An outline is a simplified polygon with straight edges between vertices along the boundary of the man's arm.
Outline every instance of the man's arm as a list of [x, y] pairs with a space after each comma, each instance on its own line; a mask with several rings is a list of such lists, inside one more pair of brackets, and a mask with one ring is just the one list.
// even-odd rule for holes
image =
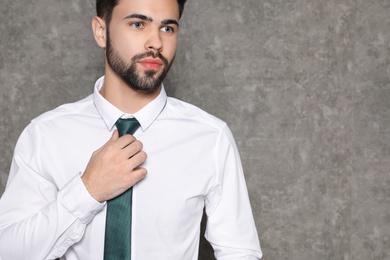
[[[39, 136], [35, 127], [30, 126], [22, 134], [17, 144], [6, 189], [0, 201], [0, 259], [50, 259], [61, 257], [67, 249], [82, 238], [86, 227], [104, 207], [105, 203], [99, 203], [94, 196], [102, 202], [117, 195], [113, 190], [120, 189], [126, 189], [122, 183], [120, 187], [115, 187], [121, 176], [127, 180], [127, 185], [132, 185], [144, 177], [146, 172], [137, 167], [147, 157], [138, 150], [143, 147], [139, 143], [135, 143], [136, 148], [132, 147], [134, 139], [127, 137], [128, 143], [122, 141], [127, 138], [119, 140], [116, 131], [113, 136], [104, 146], [94, 153], [87, 167], [85, 175], [90, 180], [84, 182], [77, 173], [70, 180], [67, 184], [59, 188], [53, 180], [42, 174], [44, 170], [40, 168]], [[104, 175], [106, 183], [105, 187], [97, 185], [104, 174], [112, 173], [112, 158], [119, 158], [127, 161], [129, 168], [125, 169], [126, 165], [115, 169], [113, 174], [117, 176], [117, 180], [107, 184], [108, 177]], [[135, 162], [130, 158], [138, 157]], [[132, 153], [141, 154], [133, 157]], [[88, 187], [94, 194], [90, 194]], [[98, 193], [95, 189], [102, 189]]]
[[216, 153], [218, 173], [217, 180], [218, 185], [209, 193], [206, 199], [206, 213], [208, 217], [205, 236], [214, 249], [215, 255], [217, 259], [260, 259], [262, 256], [257, 232], [252, 213], [240, 159], [236, 145], [230, 130], [226, 127], [223, 131], [220, 139], [217, 145]]

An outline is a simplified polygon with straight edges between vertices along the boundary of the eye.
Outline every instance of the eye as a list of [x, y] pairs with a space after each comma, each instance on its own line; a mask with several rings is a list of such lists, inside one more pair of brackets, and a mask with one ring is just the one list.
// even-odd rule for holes
[[144, 28], [144, 24], [141, 22], [132, 22], [130, 25], [135, 28], [140, 29]]
[[174, 28], [170, 26], [164, 26], [161, 30], [164, 32], [169, 33], [173, 33], [174, 32]]

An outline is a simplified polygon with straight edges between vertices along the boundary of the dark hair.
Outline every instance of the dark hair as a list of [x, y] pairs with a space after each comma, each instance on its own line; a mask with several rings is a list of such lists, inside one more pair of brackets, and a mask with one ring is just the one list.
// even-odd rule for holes
[[[111, 19], [112, 13], [114, 8], [118, 5], [120, 0], [96, 0], [96, 6], [97, 16], [98, 16], [106, 20], [107, 23], [109, 23]], [[184, 10], [184, 6], [186, 2], [186, 0], [177, 0], [179, 7], [179, 17], [181, 18], [182, 15]]]

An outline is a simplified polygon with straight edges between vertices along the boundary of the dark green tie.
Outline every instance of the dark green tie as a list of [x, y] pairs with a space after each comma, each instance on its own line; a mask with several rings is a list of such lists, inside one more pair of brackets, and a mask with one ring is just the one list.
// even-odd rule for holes
[[[132, 187], [114, 199], [107, 201], [107, 206], [105, 239], [104, 254], [104, 260], [131, 260], [131, 228], [132, 206]], [[140, 126], [139, 122], [134, 118], [130, 118], [128, 119], [118, 119], [116, 125], [119, 132], [119, 136], [122, 136], [126, 134], [133, 134]]]

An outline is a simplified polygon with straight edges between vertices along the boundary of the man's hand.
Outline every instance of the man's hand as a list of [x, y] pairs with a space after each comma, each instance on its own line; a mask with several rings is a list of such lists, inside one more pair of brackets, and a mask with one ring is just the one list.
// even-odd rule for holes
[[139, 167], [145, 161], [147, 157], [146, 153], [142, 151], [142, 143], [130, 135], [126, 135], [119, 137], [118, 131], [115, 130], [110, 140], [99, 149], [93, 153], [91, 158], [81, 179], [89, 192], [93, 198], [100, 202], [109, 200], [121, 194], [145, 177], [147, 173], [146, 169]]

